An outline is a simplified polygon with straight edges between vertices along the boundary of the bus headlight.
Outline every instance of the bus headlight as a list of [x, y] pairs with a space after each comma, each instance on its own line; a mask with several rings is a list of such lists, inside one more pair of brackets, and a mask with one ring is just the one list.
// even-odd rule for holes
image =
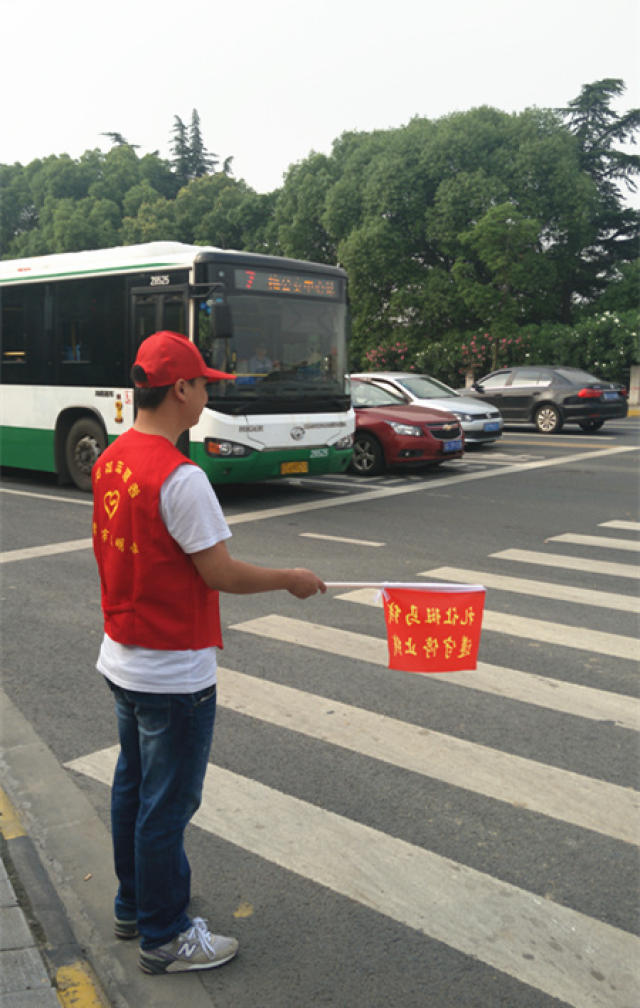
[[205, 451], [207, 455], [215, 457], [242, 457], [250, 455], [253, 451], [253, 449], [245, 445], [226, 440], [210, 438], [205, 438], [204, 445]]
[[343, 450], [352, 448], [353, 444], [353, 434], [349, 434], [339, 440], [335, 443], [333, 447], [338, 450]]

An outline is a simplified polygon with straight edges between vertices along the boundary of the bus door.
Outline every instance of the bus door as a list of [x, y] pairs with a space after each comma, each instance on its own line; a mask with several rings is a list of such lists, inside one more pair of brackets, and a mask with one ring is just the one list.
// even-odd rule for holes
[[188, 285], [169, 285], [155, 290], [151, 293], [148, 287], [131, 289], [131, 357], [132, 363], [141, 341], [156, 331], [167, 330], [188, 335], [189, 317]]
[[[131, 288], [131, 319], [130, 330], [131, 338], [130, 359], [133, 364], [140, 343], [148, 336], [158, 331], [168, 330], [188, 335], [189, 314], [188, 287], [184, 285], [165, 286], [151, 294], [148, 288]], [[187, 457], [189, 454], [189, 439], [188, 432], [183, 432], [178, 441], [177, 446]]]

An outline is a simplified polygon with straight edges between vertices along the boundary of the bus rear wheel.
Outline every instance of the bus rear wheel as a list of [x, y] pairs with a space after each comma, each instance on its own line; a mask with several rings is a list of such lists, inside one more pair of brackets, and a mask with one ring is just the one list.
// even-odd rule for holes
[[79, 489], [85, 491], [91, 490], [91, 471], [95, 462], [106, 446], [106, 439], [104, 431], [98, 422], [88, 417], [82, 417], [74, 422], [70, 429], [66, 439], [65, 452], [66, 464], [72, 480]]

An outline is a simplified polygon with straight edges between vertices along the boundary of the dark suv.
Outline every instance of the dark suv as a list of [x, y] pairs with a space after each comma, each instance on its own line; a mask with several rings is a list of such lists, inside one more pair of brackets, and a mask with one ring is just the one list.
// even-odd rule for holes
[[513, 422], [533, 422], [540, 432], [550, 434], [560, 431], [564, 423], [576, 423], [586, 432], [596, 432], [606, 420], [626, 417], [628, 410], [625, 387], [599, 379], [581, 370], [569, 367], [531, 366], [506, 368], [491, 373], [475, 382], [465, 393], [485, 402], [490, 402], [500, 410], [506, 424]]

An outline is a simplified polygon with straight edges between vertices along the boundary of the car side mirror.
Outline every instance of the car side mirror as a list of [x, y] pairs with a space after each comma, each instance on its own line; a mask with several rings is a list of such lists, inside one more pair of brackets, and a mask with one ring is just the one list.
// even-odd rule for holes
[[480, 393], [484, 393], [484, 389], [480, 382], [474, 381], [471, 387], [476, 391]]

